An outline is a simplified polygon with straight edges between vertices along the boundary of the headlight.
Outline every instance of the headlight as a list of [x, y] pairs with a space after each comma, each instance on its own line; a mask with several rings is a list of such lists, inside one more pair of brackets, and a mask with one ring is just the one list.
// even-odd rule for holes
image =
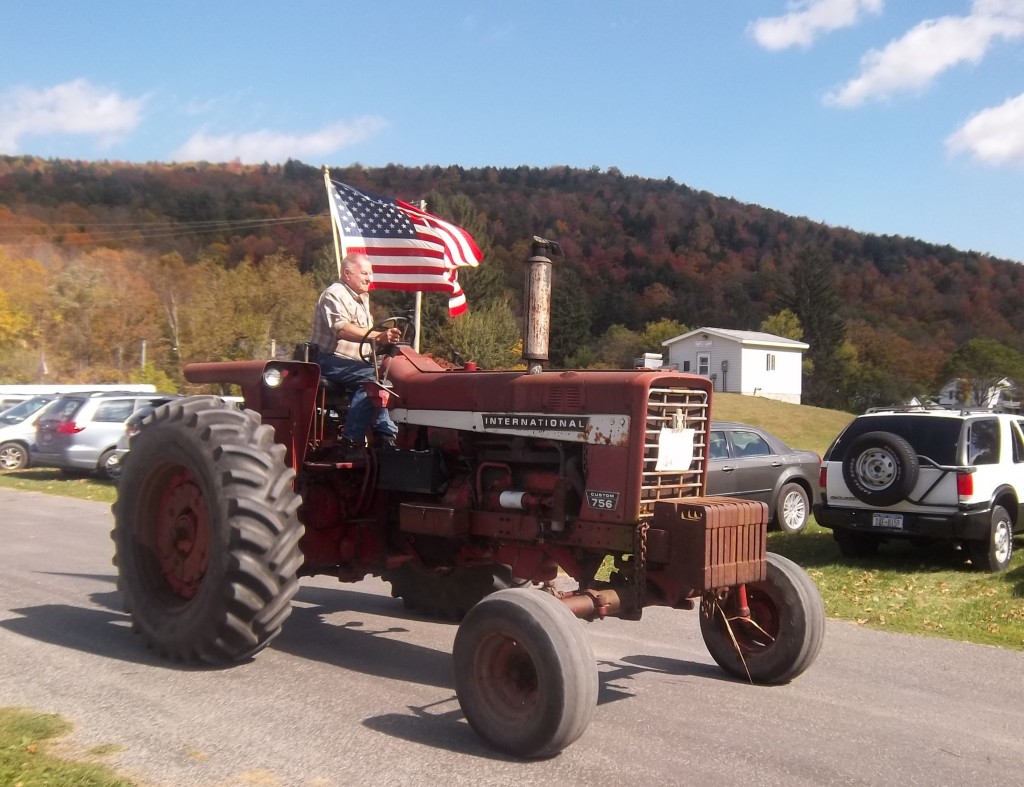
[[283, 380], [283, 375], [280, 369], [271, 367], [266, 369], [263, 374], [263, 381], [266, 386], [271, 388], [275, 388], [280, 386]]

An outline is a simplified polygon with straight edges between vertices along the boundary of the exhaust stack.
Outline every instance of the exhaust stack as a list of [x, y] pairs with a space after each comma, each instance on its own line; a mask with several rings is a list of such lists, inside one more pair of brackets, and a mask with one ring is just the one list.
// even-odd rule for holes
[[525, 262], [528, 267], [524, 297], [525, 309], [523, 348], [523, 356], [530, 374], [541, 372], [548, 361], [548, 353], [550, 330], [550, 321], [552, 261], [549, 255], [559, 257], [563, 256], [559, 243], [534, 236], [531, 248], [531, 255]]

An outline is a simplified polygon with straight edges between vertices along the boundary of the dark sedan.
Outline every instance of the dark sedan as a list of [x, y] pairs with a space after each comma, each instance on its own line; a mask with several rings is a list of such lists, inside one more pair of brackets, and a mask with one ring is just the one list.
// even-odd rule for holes
[[740, 423], [712, 421], [709, 442], [708, 494], [750, 499], [767, 503], [772, 517], [771, 524], [776, 529], [789, 533], [797, 533], [805, 528], [810, 511], [809, 500], [818, 483], [820, 458], [815, 452], [790, 448], [775, 436], [755, 426]]

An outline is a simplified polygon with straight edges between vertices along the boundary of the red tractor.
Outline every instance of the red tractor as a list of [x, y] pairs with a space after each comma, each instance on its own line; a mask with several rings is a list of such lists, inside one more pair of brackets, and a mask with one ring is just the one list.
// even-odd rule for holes
[[186, 397], [158, 408], [132, 442], [113, 509], [118, 584], [136, 629], [153, 649], [170, 659], [224, 664], [261, 651], [281, 630], [300, 576], [326, 574], [352, 583], [372, 574], [386, 579], [408, 608], [461, 620], [454, 644], [455, 685], [460, 705], [471, 726], [494, 747], [526, 759], [552, 755], [576, 740], [586, 729], [598, 700], [598, 668], [581, 619], [639, 618], [647, 605], [699, 610], [701, 631], [713, 659], [732, 676], [757, 683], [785, 683], [811, 666], [822, 644], [825, 614], [818, 590], [806, 573], [788, 559], [766, 552], [767, 508], [760, 503], [704, 496], [712, 386], [707, 378], [670, 371], [544, 371], [552, 243], [536, 238], [529, 267], [525, 373], [448, 369], [402, 343], [376, 355], [368, 341], [365, 355], [376, 363], [399, 433], [397, 447], [346, 451], [338, 443], [348, 395], [325, 388], [315, 363], [279, 360], [191, 364], [185, 374], [192, 383], [240, 385], [245, 411], [212, 396]]

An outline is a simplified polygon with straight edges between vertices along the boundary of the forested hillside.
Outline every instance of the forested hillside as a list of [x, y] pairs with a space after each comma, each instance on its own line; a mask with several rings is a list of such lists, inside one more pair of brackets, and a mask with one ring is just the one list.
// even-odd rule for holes
[[[1024, 344], [1024, 269], [1018, 264], [911, 239], [866, 235], [693, 190], [672, 181], [626, 177], [614, 169], [409, 167], [349, 167], [330, 168], [334, 179], [408, 201], [427, 199], [429, 209], [469, 229], [486, 253], [480, 269], [459, 274], [470, 303], [470, 314], [448, 322], [440, 296], [429, 296], [425, 344], [438, 354], [467, 350], [493, 366], [515, 363], [514, 315], [519, 315], [524, 257], [534, 234], [560, 242], [566, 259], [556, 261], [552, 358], [557, 365], [618, 366], [688, 327], [763, 329], [799, 336], [812, 345], [805, 401], [853, 410], [932, 392], [949, 375], [974, 373], [962, 366], [980, 339], [1003, 375], [1017, 375]], [[186, 361], [265, 356], [305, 338], [312, 304], [335, 267], [322, 171], [293, 160], [282, 166], [119, 164], [0, 157], [0, 382], [150, 379], [177, 387]], [[409, 294], [380, 292], [374, 298], [382, 311], [411, 306]]]

